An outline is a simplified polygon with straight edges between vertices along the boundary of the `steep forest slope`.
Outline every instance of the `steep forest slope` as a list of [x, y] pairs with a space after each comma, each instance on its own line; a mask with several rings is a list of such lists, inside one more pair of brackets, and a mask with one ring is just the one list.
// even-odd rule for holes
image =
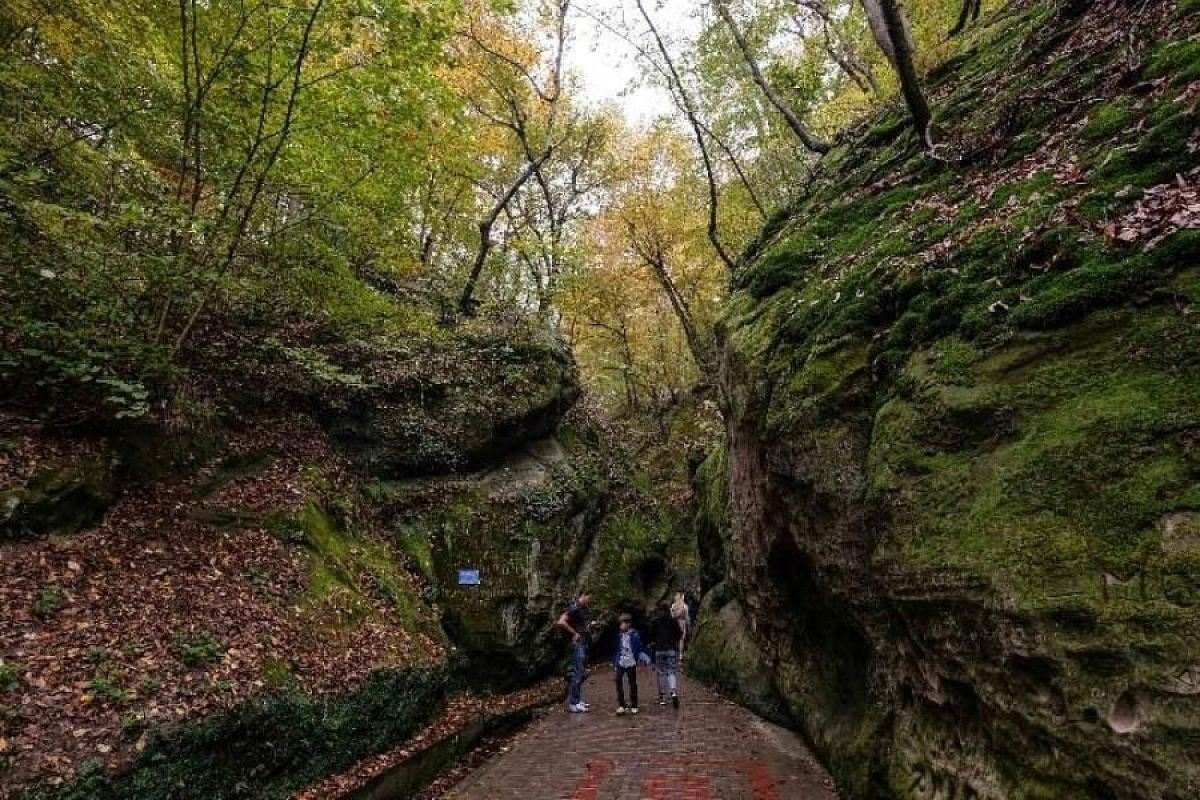
[[[574, 367], [559, 344], [505, 330], [346, 341], [327, 335], [263, 346], [247, 320], [226, 320], [194, 399], [212, 409], [204, 424], [178, 428], [155, 416], [126, 424], [55, 425], [17, 397], [5, 404], [4, 501], [0, 543], [0, 657], [3, 665], [0, 791], [21, 787], [75, 797], [281, 796], [406, 738], [433, 715], [455, 686], [513, 685], [547, 672], [560, 654], [544, 644], [551, 615], [574, 589], [605, 489], [597, 449], [577, 440], [565, 447], [553, 435], [576, 395]], [[487, 609], [473, 623], [492, 632], [484, 644], [460, 650], [445, 631], [487, 591]], [[475, 519], [485, 520], [514, 555], [488, 554]], [[458, 588], [457, 568], [483, 568], [487, 587]], [[524, 654], [517, 670], [506, 653]], [[537, 504], [536, 524], [524, 511]]]
[[[454, 2], [160, 3], [0, 2], [0, 7], [0, 484], [0, 795], [36, 798], [281, 798], [408, 740], [462, 690], [505, 690], [557, 672], [563, 652], [553, 618], [585, 581], [610, 605], [642, 606], [665, 595], [675, 577], [671, 553], [686, 552], [686, 464], [665, 458], [683, 492], [665, 492], [623, 453], [621, 439], [592, 405], [580, 401], [578, 370], [523, 262], [495, 252], [478, 278], [477, 317], [454, 313], [480, 236], [477, 220], [495, 203], [488, 190], [525, 161], [523, 142], [494, 130], [488, 104], [549, 117], [537, 92], [507, 79], [515, 63], [485, 58], [485, 50], [524, 42], [514, 7]], [[488, 33], [477, 50], [454, 33], [466, 24]], [[459, 570], [479, 570], [481, 585], [460, 585]], [[515, 55], [534, 64], [541, 54], [526, 47]]]
[[938, 798], [1193, 798], [1200, 789], [1200, 252], [1200, 37], [1196, 2], [1026, 1], [1012, 4], [970, 35], [961, 54], [928, 75], [941, 146], [923, 153], [900, 106], [843, 137], [789, 211], [775, 219], [743, 261], [721, 338], [728, 441], [699, 471], [709, 589], [691, 667], [773, 714], [793, 720], [812, 738], [851, 797]]

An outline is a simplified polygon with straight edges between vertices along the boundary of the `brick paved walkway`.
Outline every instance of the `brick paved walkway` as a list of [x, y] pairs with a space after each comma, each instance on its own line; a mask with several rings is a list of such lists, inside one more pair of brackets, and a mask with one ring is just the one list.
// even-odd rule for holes
[[485, 764], [446, 795], [447, 800], [833, 800], [837, 796], [828, 777], [799, 738], [722, 699], [692, 681], [682, 679], [680, 710], [657, 706], [653, 672], [642, 670], [638, 679], [643, 695], [640, 715], [616, 717], [615, 690], [610, 670], [597, 668], [585, 686], [585, 698], [594, 705], [591, 714], [568, 714], [561, 704], [512, 741], [510, 749]]

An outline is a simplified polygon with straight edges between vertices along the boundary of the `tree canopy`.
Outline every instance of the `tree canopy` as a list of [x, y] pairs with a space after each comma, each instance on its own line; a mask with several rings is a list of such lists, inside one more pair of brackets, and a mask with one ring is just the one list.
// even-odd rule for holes
[[[875, 46], [865, 6], [849, 0], [715, 0], [697, 9], [696, 36], [681, 36], [653, 1], [603, 6], [566, 0], [509, 1], [181, 0], [177, 3], [6, 0], [0, 4], [0, 115], [0, 229], [11, 244], [3, 254], [2, 370], [16, 391], [37, 395], [54, 386], [54, 413], [65, 415], [98, 404], [120, 418], [164, 412], [187, 370], [203, 363], [208, 338], [230, 320], [253, 320], [268, 337], [291, 326], [319, 325], [346, 339], [407, 332], [427, 336], [476, 316], [549, 328], [572, 338], [591, 386], [619, 406], [663, 402], [704, 369], [716, 316], [738, 255], [765, 220], [802, 187], [813, 163], [847, 125], [900, 90], [887, 49]], [[616, 107], [590, 104], [564, 57], [581, 25], [601, 28], [635, 51], [646, 80], [673, 101], [656, 120], [630, 121]], [[949, 32], [967, 27], [977, 10], [949, 0], [933, 0], [902, 7], [917, 69], [942, 53]]]

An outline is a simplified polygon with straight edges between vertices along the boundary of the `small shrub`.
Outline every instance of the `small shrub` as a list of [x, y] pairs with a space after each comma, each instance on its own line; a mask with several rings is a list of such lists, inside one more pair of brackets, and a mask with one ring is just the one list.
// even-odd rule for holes
[[0, 693], [9, 693], [17, 690], [21, 684], [24, 671], [22, 666], [14, 662], [0, 660]]
[[269, 515], [264, 523], [267, 533], [284, 543], [291, 544], [302, 544], [307, 540], [301, 523], [293, 516], [279, 513]]
[[295, 688], [297, 684], [290, 665], [286, 660], [272, 655], [268, 655], [263, 658], [262, 665], [262, 676], [265, 684], [269, 690], [277, 692], [289, 691]]
[[245, 572], [244, 576], [248, 583], [253, 587], [255, 595], [265, 599], [270, 597], [271, 582], [270, 581], [270, 574], [266, 571], [257, 567], [251, 567]]
[[135, 739], [143, 732], [147, 729], [147, 723], [145, 717], [141, 713], [134, 711], [130, 711], [122, 716], [120, 724], [122, 735], [130, 739]]
[[87, 662], [94, 664], [103, 664], [108, 662], [111, 655], [108, 649], [102, 646], [90, 646], [84, 652], [84, 657]]
[[33, 606], [33, 614], [40, 619], [45, 620], [52, 616], [64, 607], [67, 602], [67, 596], [64, 590], [56, 585], [48, 585], [41, 590]]
[[94, 697], [113, 704], [121, 704], [132, 698], [134, 691], [124, 685], [119, 675], [107, 670], [96, 673], [89, 682], [88, 689]]
[[172, 654], [181, 662], [187, 666], [194, 668], [204, 667], [219, 660], [224, 652], [223, 646], [217, 639], [207, 632], [202, 631], [181, 631], [176, 633], [172, 640], [171, 649]]

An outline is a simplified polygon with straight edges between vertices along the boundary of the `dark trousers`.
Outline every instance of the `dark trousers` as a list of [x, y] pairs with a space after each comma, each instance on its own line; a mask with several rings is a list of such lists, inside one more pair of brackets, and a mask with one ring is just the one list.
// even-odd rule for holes
[[[618, 698], [618, 706], [625, 707], [637, 708], [639, 704], [638, 697], [637, 674], [637, 670], [636, 666], [630, 667], [624, 667], [618, 666], [616, 669], [616, 682]], [[624, 680], [627, 677], [629, 685], [631, 704], [627, 705], [625, 701]]]

